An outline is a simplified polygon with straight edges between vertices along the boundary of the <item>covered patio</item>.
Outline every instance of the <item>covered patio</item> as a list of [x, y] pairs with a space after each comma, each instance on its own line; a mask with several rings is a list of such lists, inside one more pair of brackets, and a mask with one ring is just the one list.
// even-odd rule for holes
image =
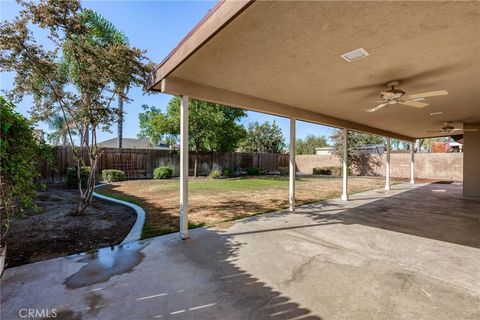
[[[464, 144], [464, 169], [463, 196], [470, 198], [480, 198], [480, 97], [479, 21], [480, 7], [479, 2], [442, 2], [420, 1], [355, 2], [333, 1], [303, 2], [220, 1], [157, 67], [150, 79], [150, 90], [182, 96], [181, 119], [181, 139], [180, 234], [183, 239], [188, 238], [188, 99], [193, 98], [290, 118], [290, 211], [295, 212], [295, 159], [296, 121], [299, 120], [341, 128], [344, 132], [344, 155], [348, 155], [346, 132], [353, 130], [381, 135], [387, 138], [387, 155], [385, 178], [385, 190], [390, 190], [390, 138], [411, 142], [410, 183], [415, 183], [414, 142], [420, 138], [456, 135]], [[348, 202], [348, 163], [343, 161], [343, 192], [341, 199]]]
[[218, 225], [214, 228], [191, 230], [191, 241], [178, 241], [178, 234], [173, 234], [79, 255], [45, 261], [6, 270], [2, 280], [2, 319], [18, 319], [21, 308], [57, 309], [57, 319], [330, 319], [474, 319], [480, 318], [480, 287], [478, 266], [480, 262], [480, 223], [478, 213], [480, 200], [463, 199], [461, 184], [399, 184], [387, 192], [383, 189], [352, 195], [349, 202], [334, 200], [299, 207], [295, 215], [286, 212], [277, 212]]

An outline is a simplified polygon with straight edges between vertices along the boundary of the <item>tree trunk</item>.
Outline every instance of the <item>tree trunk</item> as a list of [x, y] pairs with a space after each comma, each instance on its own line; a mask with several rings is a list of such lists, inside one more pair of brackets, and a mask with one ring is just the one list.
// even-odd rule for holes
[[84, 136], [80, 138], [83, 138], [84, 142], [84, 144], [88, 146], [89, 144], [89, 125], [87, 124], [85, 124], [85, 128], [83, 128], [84, 132]]
[[118, 98], [118, 111], [119, 113], [118, 118], [117, 137], [117, 146], [120, 150], [122, 148], [123, 136], [123, 97], [119, 95]]
[[194, 170], [194, 177], [198, 177], [198, 159], [199, 155], [198, 148], [195, 152]]

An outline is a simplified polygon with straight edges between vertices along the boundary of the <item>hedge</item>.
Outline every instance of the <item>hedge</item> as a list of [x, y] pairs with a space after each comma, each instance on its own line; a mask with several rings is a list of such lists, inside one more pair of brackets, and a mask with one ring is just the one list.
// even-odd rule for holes
[[246, 168], [246, 171], [247, 175], [259, 175], [260, 173], [260, 168], [255, 166], [250, 167]]
[[154, 169], [154, 174], [153, 172], [154, 178], [155, 179], [169, 179], [171, 178], [173, 174], [173, 170], [170, 167], [162, 166]]
[[233, 177], [235, 175], [235, 171], [231, 168], [227, 168], [229, 167], [223, 169], [223, 175], [227, 177]]
[[120, 170], [112, 169], [106, 169], [102, 171], [102, 180], [106, 182], [112, 182], [123, 181], [126, 179], [125, 172]]
[[335, 166], [330, 166], [326, 167], [319, 167], [313, 168], [313, 174], [316, 175], [322, 175], [341, 176], [342, 174], [343, 169], [340, 165], [339, 167]]
[[[66, 186], [70, 188], [76, 188], [78, 187], [78, 183], [77, 168], [75, 167], [71, 167], [67, 169]], [[81, 172], [80, 174], [82, 187], [86, 187], [89, 175], [90, 175], [91, 169], [91, 168], [86, 166], [81, 168]]]

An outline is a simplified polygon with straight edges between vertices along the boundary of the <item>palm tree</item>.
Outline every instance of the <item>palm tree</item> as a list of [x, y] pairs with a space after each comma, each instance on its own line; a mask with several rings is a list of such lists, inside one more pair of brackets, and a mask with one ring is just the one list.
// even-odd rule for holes
[[72, 129], [73, 126], [71, 121], [65, 121], [64, 117], [58, 114], [60, 113], [54, 113], [47, 121], [49, 129], [53, 131], [48, 134], [48, 139], [51, 144], [58, 145], [66, 146], [68, 139], [68, 129], [70, 125], [71, 135], [76, 135], [76, 131]]
[[[81, 22], [91, 30], [90, 40], [96, 44], [103, 46], [109, 46], [122, 44], [123, 45], [129, 45], [128, 38], [110, 22], [102, 16], [92, 10], [85, 10], [82, 14], [81, 18], [82, 18]], [[118, 148], [122, 148], [123, 132], [123, 106], [127, 90], [129, 85], [120, 83], [115, 83], [115, 91], [117, 96], [118, 106], [117, 134]], [[68, 65], [70, 59], [68, 59], [68, 51], [66, 51], [66, 62]], [[83, 138], [88, 141], [88, 136]], [[84, 130], [88, 133], [88, 130]]]

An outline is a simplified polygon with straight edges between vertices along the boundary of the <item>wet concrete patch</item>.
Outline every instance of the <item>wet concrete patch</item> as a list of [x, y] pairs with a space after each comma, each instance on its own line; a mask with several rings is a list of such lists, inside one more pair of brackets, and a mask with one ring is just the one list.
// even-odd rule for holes
[[148, 244], [148, 242], [136, 242], [117, 246], [112, 249], [108, 248], [101, 249], [90, 253], [86, 253], [78, 262], [88, 263], [80, 269], [80, 270], [66, 279], [64, 283], [67, 288], [72, 289], [78, 288], [104, 282], [111, 278], [112, 276], [130, 272], [142, 261], [145, 255], [142, 251]]

